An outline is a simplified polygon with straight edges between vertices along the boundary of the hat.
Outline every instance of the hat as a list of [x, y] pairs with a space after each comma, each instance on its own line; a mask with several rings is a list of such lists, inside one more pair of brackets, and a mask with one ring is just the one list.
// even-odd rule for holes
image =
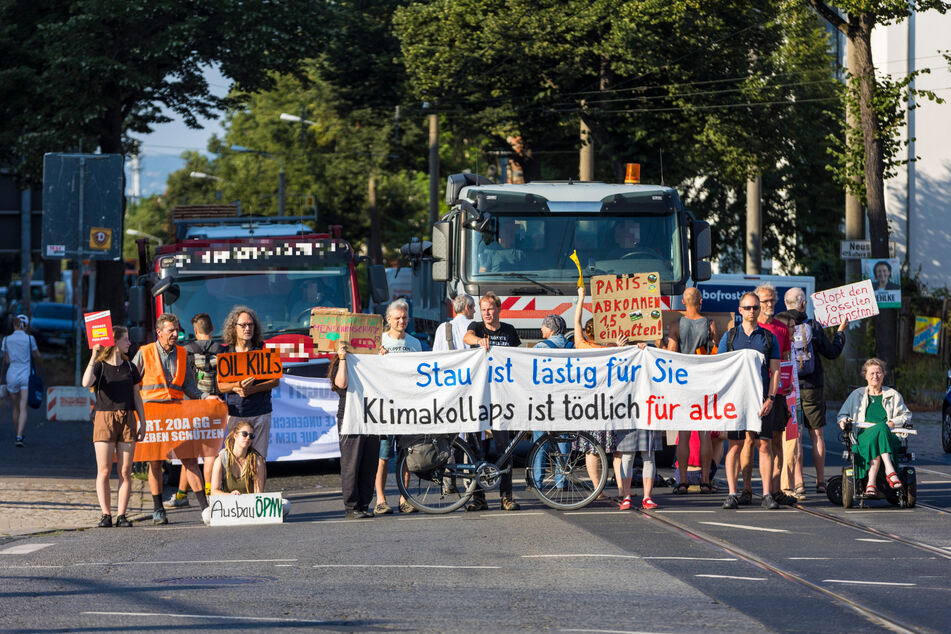
[[22, 323], [24, 327], [29, 325], [29, 318], [26, 314], [20, 314], [16, 316], [16, 320]]

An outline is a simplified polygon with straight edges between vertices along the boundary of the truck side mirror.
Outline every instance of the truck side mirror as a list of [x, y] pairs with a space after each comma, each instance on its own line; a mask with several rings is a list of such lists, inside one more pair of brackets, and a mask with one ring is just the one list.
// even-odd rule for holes
[[152, 288], [152, 296], [155, 297], [162, 296], [165, 303], [169, 305], [173, 304], [180, 296], [180, 289], [178, 285], [174, 283], [173, 278], [165, 278], [158, 281]]
[[389, 289], [384, 265], [369, 265], [367, 269], [372, 300], [376, 304], [386, 303], [389, 299]]
[[447, 221], [443, 221], [434, 223], [432, 235], [432, 280], [439, 282], [443, 282], [448, 280], [451, 274], [449, 257], [450, 249], [450, 231], [451, 223]]
[[694, 282], [708, 281], [712, 275], [711, 263], [705, 260], [712, 255], [712, 241], [710, 225], [704, 221], [692, 221], [691, 226], [691, 244], [690, 253], [692, 278]]

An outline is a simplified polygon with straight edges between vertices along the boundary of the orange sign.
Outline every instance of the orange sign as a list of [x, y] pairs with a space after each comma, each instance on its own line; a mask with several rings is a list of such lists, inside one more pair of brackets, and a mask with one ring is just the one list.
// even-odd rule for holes
[[238, 382], [251, 377], [260, 380], [267, 380], [283, 377], [283, 371], [279, 352], [271, 349], [244, 352], [224, 353], [217, 355], [217, 379], [219, 383], [225, 382], [229, 383]]
[[222, 446], [227, 422], [227, 404], [217, 400], [207, 399], [205, 400], [189, 400], [176, 403], [144, 403], [147, 430], [144, 441], [137, 442], [135, 448], [134, 461], [164, 460], [173, 457], [180, 458], [215, 457]]

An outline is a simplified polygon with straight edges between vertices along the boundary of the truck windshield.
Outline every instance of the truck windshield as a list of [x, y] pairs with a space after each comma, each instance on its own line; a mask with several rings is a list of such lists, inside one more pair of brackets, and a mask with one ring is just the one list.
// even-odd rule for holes
[[663, 282], [678, 282], [683, 278], [681, 234], [678, 229], [677, 212], [667, 214], [611, 216], [524, 216], [496, 215], [496, 239], [489, 244], [484, 243], [482, 233], [468, 230], [467, 268], [469, 281], [488, 281], [510, 277], [512, 273], [522, 274], [540, 282], [572, 282], [577, 280], [577, 269], [569, 257], [575, 249], [585, 275], [658, 272]]
[[249, 306], [258, 314], [265, 337], [283, 333], [307, 334], [310, 324], [310, 309], [316, 306], [354, 308], [349, 267], [350, 252], [346, 247], [332, 251], [315, 249], [313, 244], [305, 253], [294, 249], [284, 251], [272, 246], [265, 251], [255, 252], [255, 246], [244, 245], [227, 249], [193, 249], [160, 259], [161, 276], [173, 275], [181, 294], [174, 303], [165, 305], [165, 310], [176, 315], [182, 324], [186, 341], [195, 338], [190, 321], [195, 314], [204, 312], [209, 315], [215, 328], [213, 338], [219, 338], [225, 318], [235, 305]]

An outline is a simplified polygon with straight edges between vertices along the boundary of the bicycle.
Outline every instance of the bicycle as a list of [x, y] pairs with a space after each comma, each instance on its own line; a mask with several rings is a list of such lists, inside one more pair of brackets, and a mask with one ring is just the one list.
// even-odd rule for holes
[[[584, 507], [600, 495], [607, 479], [608, 463], [604, 450], [593, 436], [585, 432], [548, 432], [534, 442], [527, 456], [526, 481], [530, 489], [545, 505], [558, 510], [572, 510]], [[434, 514], [449, 513], [465, 505], [479, 489], [490, 491], [498, 488], [503, 474], [510, 472], [514, 466], [500, 467], [513, 457], [516, 446], [532, 432], [520, 431], [515, 433], [508, 445], [494, 462], [489, 462], [462, 437], [457, 436], [452, 439], [449, 462], [428, 473], [412, 473], [406, 467], [406, 450], [399, 451], [397, 462], [397, 483], [401, 494], [413, 507], [425, 513]], [[600, 465], [598, 481], [593, 481], [588, 474], [586, 454], [582, 448], [582, 441], [595, 450], [592, 454]]]

